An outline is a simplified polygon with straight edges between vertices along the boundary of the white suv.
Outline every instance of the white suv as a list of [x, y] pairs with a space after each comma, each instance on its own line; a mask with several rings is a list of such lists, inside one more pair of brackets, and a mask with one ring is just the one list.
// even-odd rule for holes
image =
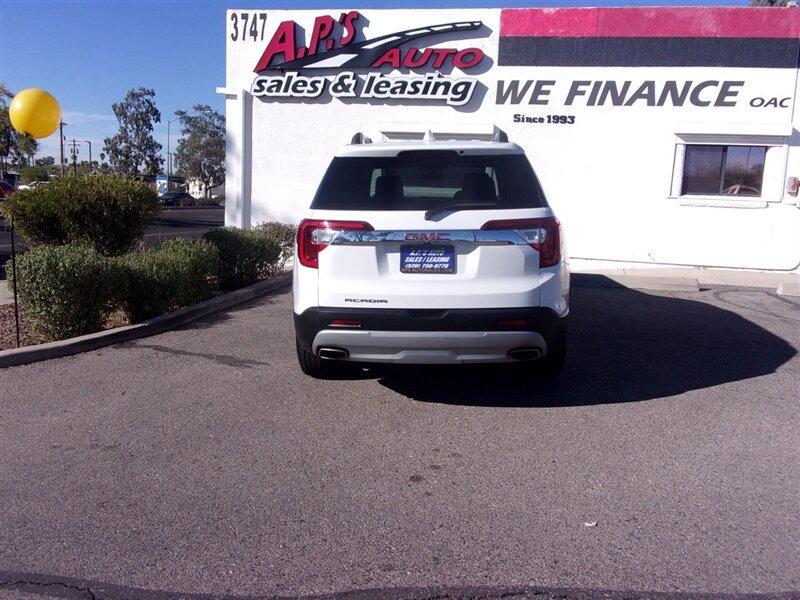
[[427, 133], [422, 140], [373, 143], [361, 133], [335, 155], [298, 230], [293, 281], [297, 353], [302, 372], [315, 377], [337, 376], [368, 363], [442, 364], [495, 363], [535, 363], [537, 373], [556, 377], [563, 367], [566, 347], [566, 322], [569, 309], [569, 273], [561, 228], [522, 149], [497, 129], [490, 140], [440, 140]]

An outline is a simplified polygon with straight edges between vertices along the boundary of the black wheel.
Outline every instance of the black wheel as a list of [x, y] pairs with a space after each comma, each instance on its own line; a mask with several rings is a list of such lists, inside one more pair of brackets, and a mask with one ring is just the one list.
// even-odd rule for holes
[[302, 347], [296, 339], [296, 347], [298, 362], [303, 373], [314, 378], [321, 379], [332, 379], [352, 377], [357, 376], [360, 370], [358, 366], [351, 363], [333, 361], [322, 359], [310, 351]]
[[535, 362], [535, 367], [537, 375], [544, 379], [555, 379], [559, 377], [564, 369], [566, 358], [566, 347], [562, 346], [552, 350], [544, 357]]

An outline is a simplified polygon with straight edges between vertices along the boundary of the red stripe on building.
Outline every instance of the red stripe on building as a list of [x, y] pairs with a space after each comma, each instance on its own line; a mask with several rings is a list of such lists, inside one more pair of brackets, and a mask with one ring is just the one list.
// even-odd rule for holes
[[597, 37], [713, 37], [744, 38], [800, 38], [800, 9], [782, 8], [677, 7], [673, 8], [601, 8], [503, 9], [501, 14], [500, 36]]

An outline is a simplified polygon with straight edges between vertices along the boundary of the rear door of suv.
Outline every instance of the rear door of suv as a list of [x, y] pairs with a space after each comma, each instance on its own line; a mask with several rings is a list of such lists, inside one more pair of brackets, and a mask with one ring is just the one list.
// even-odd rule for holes
[[300, 263], [318, 268], [318, 305], [327, 307], [446, 308], [530, 307], [539, 305], [540, 269], [557, 264], [560, 250], [559, 226], [547, 204], [536, 176], [521, 149], [512, 145], [488, 146], [466, 149], [412, 149], [395, 151], [392, 155], [370, 154], [336, 156], [332, 162], [313, 201], [311, 216], [300, 225], [298, 255]]

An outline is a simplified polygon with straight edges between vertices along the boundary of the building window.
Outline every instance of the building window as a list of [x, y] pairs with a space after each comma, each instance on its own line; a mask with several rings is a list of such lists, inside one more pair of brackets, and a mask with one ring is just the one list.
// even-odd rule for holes
[[685, 151], [683, 177], [681, 195], [716, 195], [761, 197], [766, 152], [767, 146], [711, 145], [687, 145]]

